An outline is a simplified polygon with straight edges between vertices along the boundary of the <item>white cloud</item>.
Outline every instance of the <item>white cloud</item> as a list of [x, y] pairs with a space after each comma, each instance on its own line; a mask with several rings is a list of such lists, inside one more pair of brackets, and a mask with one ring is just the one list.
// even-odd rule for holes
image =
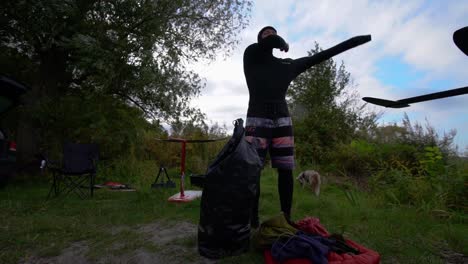
[[[250, 25], [240, 34], [241, 42], [232, 56], [225, 60], [220, 59], [209, 65], [194, 65], [194, 69], [207, 79], [207, 87], [200, 98], [193, 102], [207, 114], [209, 119], [217, 121], [223, 120], [229, 127], [233, 119], [245, 116], [248, 100], [248, 93], [243, 72], [242, 59], [244, 49], [250, 44], [256, 41], [258, 30], [266, 25], [273, 25], [290, 44], [290, 53], [274, 52], [275, 56], [296, 58], [305, 56], [317, 40], [322, 48], [327, 48], [356, 35], [372, 34], [371, 42], [334, 57], [335, 62], [339, 63], [343, 60], [347, 69], [351, 74], [361, 96], [365, 96], [394, 99], [434, 92], [423, 87], [435, 80], [445, 79], [455, 83], [457, 87], [440, 87], [440, 90], [455, 88], [468, 85], [468, 58], [453, 44], [452, 35], [455, 30], [467, 25], [468, 9], [468, 1], [442, 1], [434, 3], [422, 1], [332, 1], [328, 0], [312, 1], [307, 0], [295, 1], [278, 1], [260, 0], [255, 2]], [[460, 115], [466, 115], [468, 102], [468, 94], [452, 99], [443, 99], [432, 102], [416, 104], [404, 109], [385, 109], [389, 116], [402, 116], [404, 110], [423, 119], [418, 122], [424, 122], [425, 115], [441, 130], [458, 129], [458, 141], [462, 149], [468, 144], [468, 119], [461, 123], [449, 120], [461, 119]], [[398, 87], [408, 89], [397, 89], [379, 79], [376, 74], [379, 70], [377, 63], [380, 59], [390, 56], [400, 59], [412, 69], [424, 72], [422, 80], [414, 80], [415, 87]]]

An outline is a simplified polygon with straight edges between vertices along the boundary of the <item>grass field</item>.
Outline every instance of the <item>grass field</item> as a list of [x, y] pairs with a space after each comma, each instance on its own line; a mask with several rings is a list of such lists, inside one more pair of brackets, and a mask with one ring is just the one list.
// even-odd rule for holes
[[[81, 200], [74, 195], [63, 198], [46, 199], [49, 186], [46, 179], [30, 181], [17, 181], [0, 190], [0, 263], [43, 263], [40, 259], [53, 259], [72, 246], [82, 250], [80, 263], [106, 262], [111, 263], [121, 256], [129, 256], [149, 251], [153, 259], [158, 256], [162, 264], [172, 259], [174, 263], [213, 263], [200, 258], [196, 251], [196, 225], [198, 221], [200, 200], [185, 204], [174, 204], [166, 202], [168, 197], [177, 192], [177, 189], [150, 189], [150, 184], [154, 178], [154, 173], [146, 171], [134, 185], [138, 192], [115, 192], [104, 190], [97, 190], [93, 199]], [[335, 184], [333, 179], [325, 179], [320, 198], [313, 196], [312, 191], [295, 185], [293, 212], [293, 219], [298, 220], [307, 216], [317, 216], [330, 233], [339, 233], [380, 253], [382, 257], [382, 263], [456, 263], [467, 259], [468, 249], [468, 235], [467, 214], [452, 214], [442, 217], [430, 212], [426, 212], [409, 207], [390, 205], [370, 194], [342, 184]], [[275, 171], [267, 169], [262, 173], [261, 184], [260, 218], [264, 220], [279, 213], [279, 204], [277, 192]], [[218, 263], [263, 263], [263, 258], [260, 253], [253, 250], [247, 254], [222, 260]], [[166, 235], [171, 235], [174, 239], [161, 243]], [[173, 234], [178, 232], [182, 233], [181, 237]]]

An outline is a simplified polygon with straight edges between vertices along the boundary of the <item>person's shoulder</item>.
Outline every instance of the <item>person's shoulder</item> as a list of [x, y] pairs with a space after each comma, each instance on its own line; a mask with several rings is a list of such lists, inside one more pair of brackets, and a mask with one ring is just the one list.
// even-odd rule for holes
[[255, 42], [255, 43], [250, 44], [246, 49], [251, 49], [258, 48], [259, 44]]
[[250, 45], [245, 49], [244, 54], [257, 51], [259, 48], [259, 47], [258, 43], [254, 43]]

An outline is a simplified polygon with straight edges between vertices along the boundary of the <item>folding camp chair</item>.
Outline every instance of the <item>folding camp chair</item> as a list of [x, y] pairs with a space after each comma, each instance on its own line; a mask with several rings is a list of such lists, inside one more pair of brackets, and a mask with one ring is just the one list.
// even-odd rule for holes
[[72, 192], [76, 193], [81, 199], [93, 197], [94, 182], [96, 173], [96, 164], [99, 155], [98, 146], [94, 144], [84, 144], [66, 143], [63, 147], [63, 154], [61, 166], [57, 166], [53, 161], [46, 160], [46, 166], [52, 173], [53, 177], [53, 181], [47, 197], [49, 198], [52, 194], [55, 196], [62, 194], [66, 195]]

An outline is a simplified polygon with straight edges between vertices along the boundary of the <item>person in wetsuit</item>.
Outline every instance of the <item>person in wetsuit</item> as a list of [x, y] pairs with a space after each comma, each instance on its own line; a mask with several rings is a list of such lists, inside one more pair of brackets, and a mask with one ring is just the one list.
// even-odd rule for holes
[[[244, 72], [249, 92], [249, 102], [246, 123], [246, 140], [252, 143], [256, 148], [260, 159], [264, 162], [268, 151], [270, 155], [272, 167], [278, 170], [278, 188], [281, 210], [289, 222], [293, 195], [293, 178], [292, 171], [294, 167], [294, 140], [292, 123], [285, 98], [287, 90], [290, 84], [297, 76], [311, 67], [332, 57], [337, 54], [371, 40], [370, 35], [355, 37], [333, 47], [310, 56], [297, 59], [281, 59], [273, 56], [273, 49], [279, 49], [287, 53], [290, 47], [285, 40], [278, 35], [275, 28], [268, 26], [260, 30], [257, 37], [257, 42], [250, 45], [245, 49], [243, 60]], [[253, 207], [251, 222], [252, 227], [259, 227], [258, 204], [260, 192], [260, 185], [258, 185], [256, 201]]]

